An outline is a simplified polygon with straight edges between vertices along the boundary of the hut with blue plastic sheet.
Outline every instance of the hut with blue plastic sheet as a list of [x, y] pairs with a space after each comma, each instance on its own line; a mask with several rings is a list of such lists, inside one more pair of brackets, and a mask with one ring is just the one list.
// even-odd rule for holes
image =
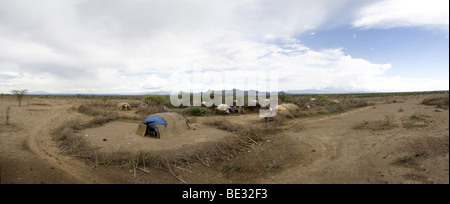
[[176, 113], [170, 112], [165, 113], [159, 113], [151, 115], [146, 118], [140, 123], [138, 127], [137, 134], [138, 135], [145, 137], [163, 138], [167, 138], [178, 134], [188, 129], [187, 123], [184, 117]]

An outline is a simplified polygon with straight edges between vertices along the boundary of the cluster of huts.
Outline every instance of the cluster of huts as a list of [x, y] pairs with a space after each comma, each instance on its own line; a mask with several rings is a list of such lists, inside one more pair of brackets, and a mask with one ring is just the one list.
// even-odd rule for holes
[[[159, 113], [151, 115], [144, 119], [138, 126], [137, 135], [158, 138], [166, 138], [180, 133], [188, 129], [189, 127], [185, 117], [177, 113], [171, 112], [167, 112], [163, 113]], [[246, 107], [246, 111], [263, 110], [270, 110], [270, 112], [280, 114], [294, 114], [301, 110], [297, 105], [288, 103], [289, 104], [282, 104], [275, 107], [274, 108], [261, 106], [256, 100], [256, 107]], [[210, 106], [211, 110], [215, 113], [230, 114], [237, 114], [244, 113], [244, 107], [236, 106], [232, 106], [225, 104], [221, 104], [216, 106]], [[123, 102], [117, 104], [119, 109], [124, 111], [131, 110], [132, 107], [127, 103]], [[207, 104], [203, 101], [202, 106], [207, 106]], [[340, 103], [336, 99], [333, 103]]]

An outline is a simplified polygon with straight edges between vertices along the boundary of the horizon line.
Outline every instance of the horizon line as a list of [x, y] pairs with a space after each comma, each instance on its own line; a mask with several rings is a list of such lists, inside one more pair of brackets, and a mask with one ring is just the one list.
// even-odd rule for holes
[[[325, 95], [342, 94], [384, 94], [407, 93], [430, 93], [449, 92], [449, 90], [440, 90], [418, 91], [341, 91], [335, 91], [337, 92], [323, 90], [325, 91], [315, 90], [317, 91], [307, 90], [290, 90], [286, 91], [278, 91], [279, 94], [282, 93], [290, 95], [312, 95], [321, 94]], [[54, 93], [42, 91], [38, 91], [34, 92], [31, 92], [25, 95], [44, 96], [49, 95], [60, 96], [64, 95], [65, 96], [88, 95], [101, 96], [136, 96], [155, 95], [159, 95], [170, 96], [170, 91], [158, 91], [152, 92], [130, 93]], [[11, 95], [11, 93], [1, 93], [7, 95]], [[189, 93], [205, 93], [203, 92], [192, 92]], [[249, 90], [252, 91], [258, 92], [260, 91], [254, 90]], [[228, 91], [224, 89], [219, 91]], [[266, 93], [271, 93], [270, 91], [266, 91]], [[240, 90], [238, 89], [231, 89], [234, 90]], [[40, 92], [46, 92], [44, 93], [38, 93]], [[243, 93], [248, 92], [247, 90]]]

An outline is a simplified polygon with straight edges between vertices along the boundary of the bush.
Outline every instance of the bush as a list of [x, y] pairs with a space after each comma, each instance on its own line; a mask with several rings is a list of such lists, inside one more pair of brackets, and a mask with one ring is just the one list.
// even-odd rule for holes
[[156, 113], [167, 112], [167, 108], [163, 105], [154, 106], [148, 105], [146, 106], [138, 106], [136, 113], [142, 115], [150, 115]]
[[340, 104], [342, 104], [346, 106], [345, 110], [346, 109], [353, 108], [357, 108], [369, 106], [369, 104], [366, 99], [349, 99], [345, 100], [342, 100]]
[[80, 130], [81, 128], [81, 123], [77, 120], [69, 120], [71, 121], [67, 121], [57, 128], [56, 129], [52, 131], [52, 140], [55, 141], [64, 141], [71, 137], [75, 132], [76, 130]]
[[344, 111], [344, 108], [342, 104], [338, 104], [330, 103], [326, 106], [326, 110], [331, 113], [341, 112]]
[[116, 109], [116, 105], [115, 105], [111, 102], [112, 103], [107, 102], [103, 103], [93, 102], [87, 102], [87, 103], [80, 105], [77, 109], [78, 112], [92, 116], [98, 116], [102, 115], [104, 116], [109, 114]]
[[91, 127], [100, 126], [106, 123], [116, 120], [120, 118], [120, 115], [116, 112], [113, 113], [105, 116], [98, 116], [90, 121], [86, 125], [87, 127]]
[[205, 125], [214, 126], [218, 128], [219, 129], [224, 130], [230, 132], [232, 132], [237, 131], [235, 130], [240, 128], [230, 123], [229, 121], [225, 120], [211, 119], [213, 120], [207, 120], [204, 122], [202, 123]]
[[168, 104], [169, 102], [169, 101], [168, 97], [160, 95], [149, 95], [144, 97], [144, 100], [154, 104], [160, 105], [163, 104]]
[[5, 111], [5, 124], [8, 125], [9, 124], [10, 116], [10, 112], [11, 108], [9, 107], [7, 107]]
[[415, 115], [410, 116], [409, 118], [412, 120], [420, 120], [421, 118], [421, 117], [414, 114]]
[[449, 103], [449, 96], [447, 95], [443, 96], [441, 96], [429, 98], [424, 99], [422, 103], [420, 104], [431, 106], [438, 106], [436, 107], [441, 108], [448, 109]]
[[280, 129], [278, 125], [271, 123], [270, 125], [262, 124], [243, 125], [232, 123], [226, 120], [210, 119], [202, 123], [205, 125], [210, 125], [222, 130], [234, 133], [236, 137], [241, 144], [245, 144], [258, 142], [265, 141], [266, 138], [272, 134], [276, 134]]
[[293, 100], [292, 96], [288, 95], [284, 94], [286, 93], [282, 93], [278, 95], [279, 100], [283, 103], [292, 103], [293, 101]]
[[385, 114], [384, 117], [384, 124], [387, 126], [392, 126], [395, 120], [395, 116], [392, 112], [391, 114]]
[[320, 94], [318, 94], [318, 96], [317, 94], [315, 98], [320, 101], [327, 101], [328, 100], [327, 96]]
[[184, 114], [192, 116], [202, 116], [206, 113], [208, 109], [204, 107], [192, 106], [187, 108], [186, 108], [184, 112]]
[[304, 98], [300, 97], [294, 100], [293, 101], [294, 105], [295, 104], [301, 108], [307, 108], [307, 105], [308, 107], [310, 101], [309, 98]]

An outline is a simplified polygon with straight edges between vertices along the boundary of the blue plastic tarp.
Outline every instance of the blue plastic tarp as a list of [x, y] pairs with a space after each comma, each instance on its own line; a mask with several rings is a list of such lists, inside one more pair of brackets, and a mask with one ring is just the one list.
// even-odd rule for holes
[[149, 116], [141, 122], [144, 124], [150, 125], [152, 127], [156, 129], [156, 125], [167, 125], [167, 123], [165, 119], [159, 116], [155, 115], [150, 115], [152, 116]]

